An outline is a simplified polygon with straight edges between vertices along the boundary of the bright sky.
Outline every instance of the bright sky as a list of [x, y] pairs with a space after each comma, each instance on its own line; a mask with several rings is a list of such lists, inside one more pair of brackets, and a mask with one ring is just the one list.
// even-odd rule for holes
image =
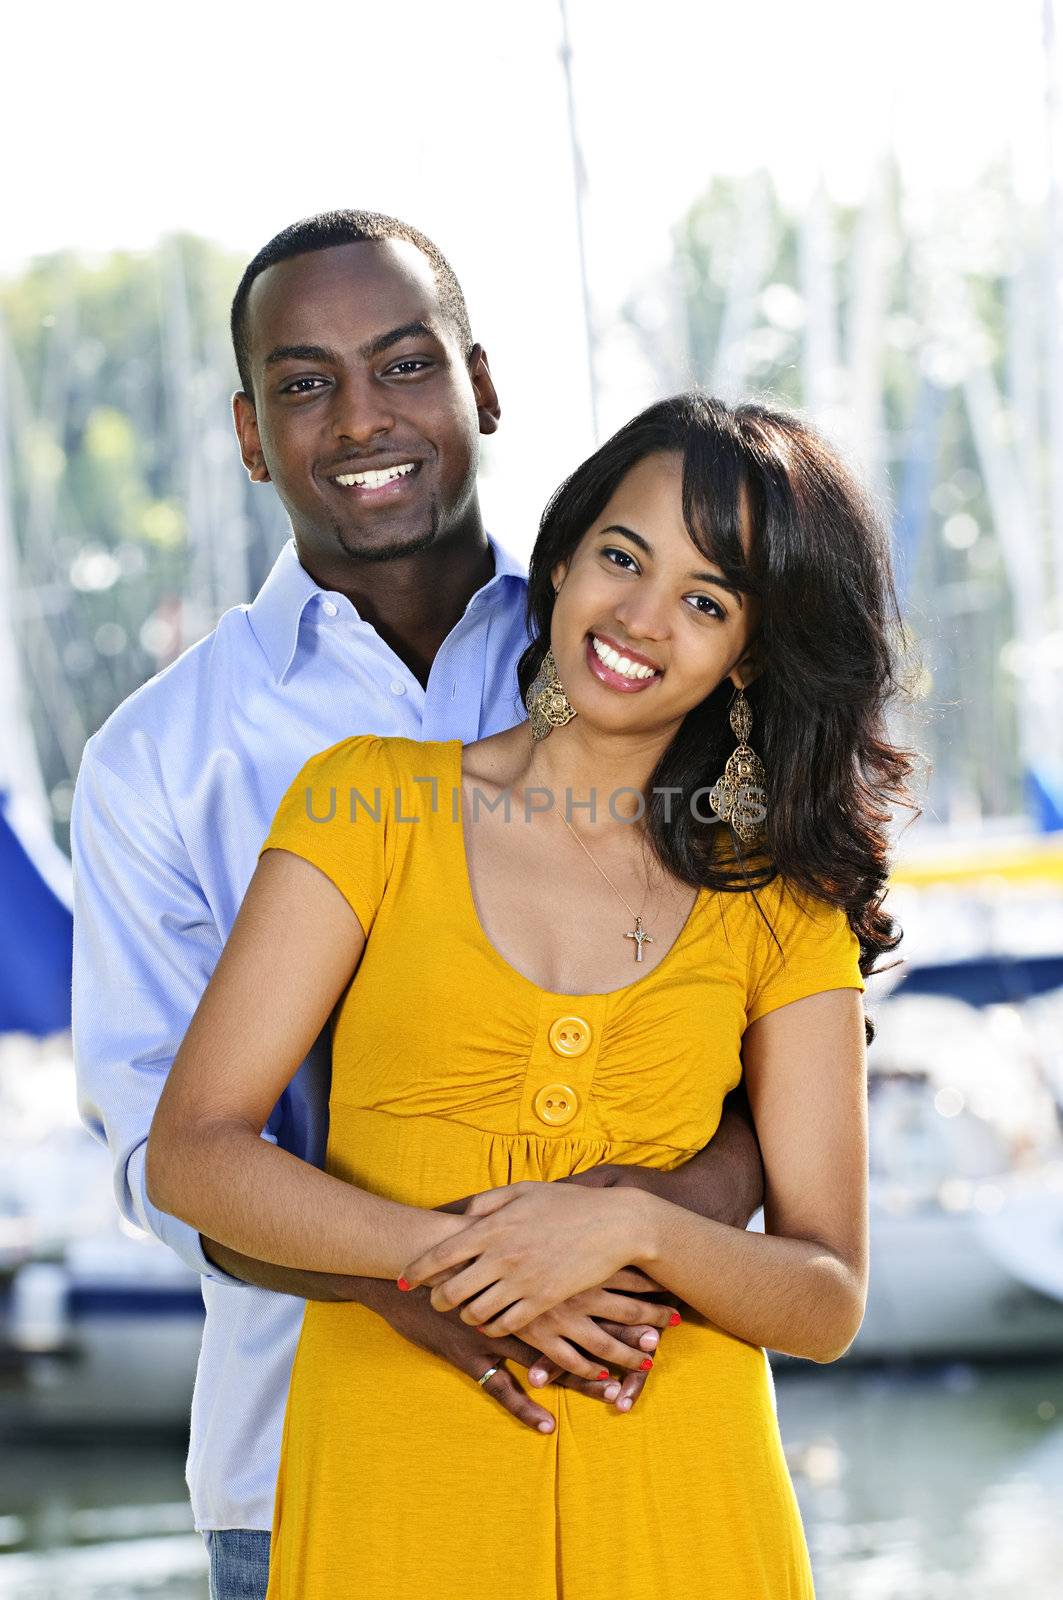
[[[258, 0], [253, 5], [185, 0], [178, 6], [56, 0], [6, 11], [0, 146], [5, 152], [6, 224], [0, 243], [0, 274], [15, 272], [30, 256], [67, 245], [90, 252], [149, 247], [164, 231], [188, 227], [249, 256], [285, 223], [323, 208], [348, 205], [389, 211], [422, 226], [449, 255], [466, 289], [476, 334], [487, 348], [502, 400], [505, 426], [490, 443], [484, 497], [493, 531], [519, 552], [529, 549], [540, 507], [555, 484], [592, 447], [576, 245], [573, 177], [556, 0], [404, 0], [402, 7]], [[1042, 0], [972, 4], [967, 0], [762, 0], [755, 6], [706, 0], [568, 0], [579, 123], [588, 185], [588, 252], [596, 316], [606, 323], [626, 293], [668, 258], [671, 226], [715, 174], [766, 168], [796, 198], [820, 175], [834, 192], [858, 199], [880, 152], [895, 149], [909, 185], [927, 196], [964, 183], [995, 153], [1010, 152], [1023, 190], [1036, 193], [1043, 179]], [[633, 394], [630, 378], [606, 391], [602, 419], [609, 430], [653, 394]]]

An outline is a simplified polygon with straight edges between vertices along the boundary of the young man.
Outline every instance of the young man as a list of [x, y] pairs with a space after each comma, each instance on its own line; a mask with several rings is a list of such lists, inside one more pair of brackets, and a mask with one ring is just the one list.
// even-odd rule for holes
[[[226, 612], [213, 632], [128, 698], [86, 745], [75, 794], [71, 832], [75, 875], [74, 1037], [82, 1118], [113, 1153], [117, 1199], [126, 1218], [165, 1241], [202, 1276], [206, 1319], [193, 1405], [188, 1471], [195, 1521], [210, 1546], [212, 1595], [263, 1596], [282, 1421], [304, 1298], [355, 1299], [385, 1317], [397, 1331], [477, 1380], [496, 1364], [483, 1393], [531, 1428], [549, 1419], [500, 1362], [536, 1363], [538, 1353], [518, 1339], [493, 1339], [430, 1306], [427, 1289], [405, 1296], [392, 1282], [298, 1272], [239, 1257], [151, 1206], [145, 1190], [145, 1142], [164, 1079], [230, 930], [279, 799], [309, 755], [359, 731], [468, 742], [524, 720], [514, 669], [527, 642], [524, 567], [483, 530], [476, 485], [480, 435], [494, 432], [501, 412], [483, 348], [473, 341], [461, 288], [440, 252], [414, 228], [372, 213], [337, 212], [296, 224], [275, 237], [249, 264], [233, 301], [232, 332], [241, 385], [233, 404], [242, 457], [253, 482], [272, 482], [290, 517], [293, 532], [253, 603]], [[707, 1150], [671, 1173], [610, 1165], [567, 1181], [637, 1183], [703, 1214], [743, 1224], [761, 1200], [756, 1140], [740, 1111], [730, 1112]], [[309, 1162], [324, 1159], [328, 1086], [327, 1036], [322, 1036], [272, 1114], [263, 1134]], [[667, 1309], [641, 1300], [638, 1326], [606, 1325], [616, 1336], [652, 1349]], [[563, 1375], [558, 1380], [596, 1400], [617, 1399], [616, 1386]], [[636, 1399], [644, 1376], [627, 1374], [619, 1399]]]

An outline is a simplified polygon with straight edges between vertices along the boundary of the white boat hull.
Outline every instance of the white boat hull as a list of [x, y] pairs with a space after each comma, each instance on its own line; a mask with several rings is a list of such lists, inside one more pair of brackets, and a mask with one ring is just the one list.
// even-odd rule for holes
[[[873, 1214], [871, 1286], [863, 1325], [845, 1360], [852, 1362], [1022, 1357], [1063, 1352], [1063, 1302], [1024, 1282], [987, 1240], [986, 1218], [971, 1210], [958, 1214], [936, 1209], [902, 1217], [878, 1211]], [[1006, 1227], [1009, 1215], [1004, 1210], [993, 1220]]]

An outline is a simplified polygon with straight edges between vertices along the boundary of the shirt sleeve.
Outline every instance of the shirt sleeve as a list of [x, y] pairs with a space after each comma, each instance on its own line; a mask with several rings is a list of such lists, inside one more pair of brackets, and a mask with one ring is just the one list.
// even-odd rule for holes
[[116, 1200], [125, 1219], [169, 1245], [191, 1269], [214, 1282], [240, 1283], [208, 1260], [196, 1229], [155, 1207], [147, 1197], [145, 1170], [147, 1137], [165, 1079], [220, 953], [221, 937], [172, 819], [148, 803], [97, 757], [90, 739], [83, 756], [72, 804], [73, 928], [72, 1031], [79, 1114], [88, 1131], [108, 1148], [112, 1159]]
[[751, 970], [751, 986], [747, 1002], [747, 1025], [777, 1008], [807, 996], [839, 988], [866, 989], [859, 965], [860, 945], [843, 910], [803, 893], [779, 879], [766, 890], [758, 892], [758, 898], [778, 940], [781, 951], [753, 906], [752, 910], [757, 926]]
[[303, 857], [326, 875], [347, 899], [368, 939], [393, 863], [394, 827], [391, 800], [395, 780], [386, 758], [384, 739], [371, 735], [360, 735], [341, 741], [308, 759], [283, 796], [258, 857], [270, 849], [283, 849]]

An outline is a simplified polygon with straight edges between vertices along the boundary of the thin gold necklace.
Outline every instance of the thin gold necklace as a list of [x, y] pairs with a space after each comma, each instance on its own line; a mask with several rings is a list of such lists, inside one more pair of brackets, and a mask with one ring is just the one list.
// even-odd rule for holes
[[557, 814], [598, 871], [626, 906], [634, 919], [635, 925], [634, 930], [625, 932], [624, 937], [635, 941], [635, 962], [642, 963], [642, 947], [644, 943], [654, 942], [653, 938], [643, 930], [643, 920], [641, 915], [635, 913], [634, 909], [595, 858], [561, 810]]

